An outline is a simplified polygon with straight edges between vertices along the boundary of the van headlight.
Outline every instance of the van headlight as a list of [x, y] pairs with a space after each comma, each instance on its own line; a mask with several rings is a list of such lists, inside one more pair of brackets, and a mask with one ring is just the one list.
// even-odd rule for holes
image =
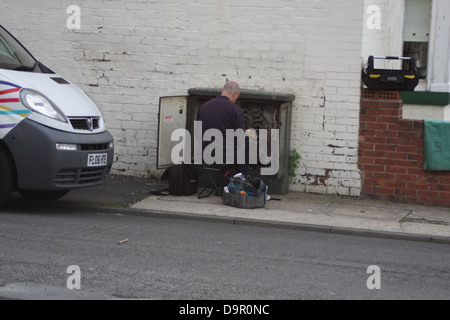
[[66, 123], [69, 122], [68, 121], [63, 112], [49, 99], [42, 94], [37, 91], [30, 89], [22, 89], [20, 93], [20, 99], [23, 105], [29, 109], [53, 119]]

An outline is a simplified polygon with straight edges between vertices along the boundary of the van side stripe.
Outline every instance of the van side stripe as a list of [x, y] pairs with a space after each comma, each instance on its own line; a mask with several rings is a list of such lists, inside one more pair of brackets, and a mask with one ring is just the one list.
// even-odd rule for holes
[[0, 84], [11, 86], [16, 88], [21, 89], [21, 87], [12, 83], [0, 80]]
[[[0, 129], [8, 131], [13, 128], [17, 125], [19, 121], [15, 123], [3, 123], [8, 121], [14, 121], [11, 116], [7, 115], [14, 115], [24, 118], [32, 112], [29, 110], [17, 110], [13, 109], [0, 105], [0, 117], [2, 120], [0, 124]], [[20, 91], [21, 87], [12, 83], [5, 81], [0, 80], [0, 86], [2, 86], [4, 90], [0, 90], [0, 96], [2, 96]], [[15, 103], [20, 102], [20, 99], [16, 98], [5, 98], [0, 100], [1, 103]], [[4, 86], [14, 87], [12, 88], [6, 89]]]
[[9, 111], [0, 111], [0, 115], [14, 114], [19, 115], [25, 115], [30, 113], [30, 111], [28, 110], [11, 110]]
[[0, 99], [0, 103], [13, 103], [20, 102], [20, 99], [16, 98], [11, 98], [13, 99]]
[[[16, 114], [21, 116], [24, 117], [32, 112], [29, 110], [16, 110], [8, 108], [4, 106], [0, 105], [0, 115], [12, 114]], [[5, 110], [6, 111], [1, 111], [1, 110]]]
[[20, 88], [16, 88], [12, 89], [0, 91], [0, 95], [2, 95], [16, 92], [20, 91]]
[[11, 128], [15, 126], [17, 124], [9, 124], [1, 125], [0, 123], [0, 129], [2, 129]]
[[2, 109], [8, 111], [13, 110], [15, 110], [1, 105], [0, 104], [0, 109]]

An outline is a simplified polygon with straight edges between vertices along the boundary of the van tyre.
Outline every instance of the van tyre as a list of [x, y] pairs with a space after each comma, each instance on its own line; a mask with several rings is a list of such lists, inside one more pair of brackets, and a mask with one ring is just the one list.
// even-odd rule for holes
[[8, 199], [14, 188], [15, 178], [15, 171], [13, 162], [8, 152], [5, 148], [0, 145], [0, 206]]
[[19, 190], [19, 193], [24, 197], [31, 200], [38, 201], [54, 201], [59, 199], [65, 196], [70, 190], [45, 191], [43, 191], [23, 190]]

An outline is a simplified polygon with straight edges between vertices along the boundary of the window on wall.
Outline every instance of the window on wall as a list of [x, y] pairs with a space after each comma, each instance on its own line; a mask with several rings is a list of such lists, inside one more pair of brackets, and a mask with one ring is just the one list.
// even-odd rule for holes
[[419, 75], [421, 79], [426, 79], [427, 74], [428, 56], [428, 47], [430, 35], [431, 10], [432, 6], [432, 0], [405, 0], [405, 11], [403, 37], [403, 56], [411, 57], [415, 58], [419, 71]]

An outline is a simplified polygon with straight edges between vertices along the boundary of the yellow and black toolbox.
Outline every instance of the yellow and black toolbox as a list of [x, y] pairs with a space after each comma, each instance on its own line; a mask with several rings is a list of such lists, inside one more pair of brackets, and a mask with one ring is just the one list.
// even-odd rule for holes
[[[368, 89], [379, 90], [411, 91], [414, 91], [415, 87], [418, 85], [419, 81], [418, 71], [415, 59], [412, 57], [397, 57], [387, 56], [385, 57], [369, 56], [366, 66], [362, 69], [362, 78], [364, 83]], [[400, 60], [401, 67], [398, 69], [378, 69], [374, 67], [375, 61], [376, 59], [393, 60]]]

